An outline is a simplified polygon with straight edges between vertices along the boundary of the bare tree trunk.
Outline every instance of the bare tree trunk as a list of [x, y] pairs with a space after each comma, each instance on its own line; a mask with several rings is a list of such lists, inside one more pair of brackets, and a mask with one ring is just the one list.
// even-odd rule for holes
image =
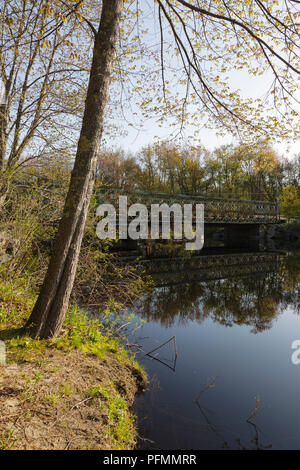
[[92, 65], [80, 138], [78, 144], [77, 153], [63, 215], [60, 223], [53, 254], [51, 258], [46, 276], [37, 301], [26, 326], [30, 328], [31, 336], [43, 338], [58, 335], [64, 320], [73, 286], [90, 199], [93, 189], [96, 170], [97, 156], [99, 152], [107, 100], [114, 52], [123, 4], [123, 0], [103, 0], [101, 18], [98, 31], [95, 40]]
[[[8, 177], [7, 173], [4, 169], [5, 162], [6, 140], [6, 104], [0, 102], [0, 212], [4, 205], [6, 200], [6, 196], [8, 191]], [[0, 96], [0, 100], [5, 100], [4, 90], [1, 90], [4, 96]], [[0, 79], [1, 81], [1, 76]], [[4, 88], [4, 83], [3, 86]]]
[[0, 103], [0, 171], [4, 166], [6, 139], [5, 132], [6, 128], [5, 121], [6, 121], [5, 116], [5, 111], [6, 109], [5, 104]]
[[0, 167], [0, 213], [4, 206], [7, 198], [7, 194], [9, 189], [9, 180], [8, 171], [3, 170], [2, 171]]

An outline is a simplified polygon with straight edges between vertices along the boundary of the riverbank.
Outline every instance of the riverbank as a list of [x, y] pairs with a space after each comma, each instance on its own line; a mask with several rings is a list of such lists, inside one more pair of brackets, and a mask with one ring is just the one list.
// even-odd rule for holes
[[135, 395], [145, 389], [147, 381], [146, 373], [116, 338], [108, 333], [101, 333], [101, 326], [99, 320], [91, 320], [84, 315], [83, 311], [75, 306], [69, 311], [60, 337], [49, 340], [38, 341], [22, 335], [20, 328], [24, 323], [30, 312], [35, 301], [36, 295], [23, 279], [12, 283], [0, 279], [0, 339], [6, 343], [6, 365], [0, 365], [0, 450], [21, 449], [114, 449], [119, 450], [134, 449], [137, 439], [137, 432], [135, 420], [130, 408], [134, 401]]
[[266, 242], [268, 246], [274, 249], [292, 249], [297, 250], [300, 246], [300, 221], [294, 221], [292, 222], [287, 222], [283, 224], [277, 225], [272, 225], [268, 227], [267, 232], [267, 238]]

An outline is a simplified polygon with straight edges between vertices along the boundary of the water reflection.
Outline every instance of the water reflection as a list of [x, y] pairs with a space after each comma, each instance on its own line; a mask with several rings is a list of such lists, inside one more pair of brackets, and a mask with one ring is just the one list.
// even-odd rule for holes
[[[154, 272], [153, 277], [157, 284], [163, 284], [136, 304], [140, 315], [149, 322], [153, 321], [158, 322], [165, 327], [170, 327], [175, 324], [183, 325], [191, 321], [202, 322], [209, 317], [224, 326], [243, 325], [251, 326], [253, 334], [271, 328], [276, 317], [290, 305], [296, 313], [300, 314], [300, 257], [274, 254], [264, 255], [250, 253], [233, 255], [222, 255], [222, 264], [218, 260], [218, 267], [214, 265], [203, 268], [170, 272], [163, 272], [163, 263], [159, 264], [162, 272]], [[165, 269], [170, 269], [170, 265], [166, 260]], [[189, 281], [196, 277], [201, 280]], [[213, 276], [218, 279], [212, 281]], [[206, 259], [204, 264], [209, 264]]]
[[[158, 287], [136, 305], [136, 311], [146, 322], [137, 338], [144, 352], [151, 351], [175, 335], [178, 351], [176, 370], [165, 366], [162, 362], [173, 359], [174, 353], [171, 342], [157, 351], [160, 361], [154, 360], [141, 353], [138, 358], [146, 367], [151, 377], [155, 376], [159, 387], [149, 390], [138, 399], [134, 410], [139, 417], [140, 435], [149, 440], [142, 443], [142, 447], [161, 449], [218, 449], [222, 448], [241, 449], [300, 449], [300, 411], [298, 402], [300, 390], [300, 369], [291, 363], [291, 343], [300, 337], [300, 253], [240, 253], [219, 255], [215, 254], [187, 260], [158, 260], [148, 262]], [[215, 386], [205, 387], [216, 377]]]

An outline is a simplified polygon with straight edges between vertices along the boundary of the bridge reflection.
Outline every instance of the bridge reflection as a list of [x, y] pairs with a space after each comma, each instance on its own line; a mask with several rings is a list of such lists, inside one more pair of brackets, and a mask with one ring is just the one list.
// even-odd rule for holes
[[156, 289], [138, 302], [137, 309], [146, 320], [160, 322], [164, 327], [169, 327], [176, 323], [182, 324], [192, 321], [200, 323], [209, 317], [214, 321], [226, 326], [245, 325], [252, 327], [252, 332], [257, 333], [271, 328], [273, 321], [280, 313], [282, 309], [292, 305], [295, 311], [300, 313], [300, 259], [276, 253], [238, 253], [232, 254], [193, 257], [189, 259], [164, 259], [146, 260], [145, 264], [156, 284]]

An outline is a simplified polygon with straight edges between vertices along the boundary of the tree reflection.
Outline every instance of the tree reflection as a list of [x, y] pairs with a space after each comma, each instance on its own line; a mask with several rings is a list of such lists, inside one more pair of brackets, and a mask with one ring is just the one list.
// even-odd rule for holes
[[[277, 265], [265, 263], [263, 271], [254, 269], [251, 275], [237, 275], [236, 270], [232, 274], [232, 266], [227, 266], [222, 279], [212, 280], [205, 280], [205, 270], [201, 269], [201, 281], [184, 282], [189, 276], [189, 271], [180, 273], [182, 281], [172, 282], [172, 276], [170, 276], [170, 285], [165, 285], [157, 288], [139, 303], [138, 310], [146, 320], [159, 322], [165, 327], [170, 327], [176, 323], [183, 325], [191, 321], [200, 323], [209, 317], [214, 321], [228, 327], [236, 325], [246, 325], [252, 328], [252, 333], [258, 333], [271, 328], [274, 321], [280, 313], [290, 307], [298, 314], [300, 313], [300, 254], [283, 257]], [[207, 279], [211, 278], [211, 267], [206, 271]]]

